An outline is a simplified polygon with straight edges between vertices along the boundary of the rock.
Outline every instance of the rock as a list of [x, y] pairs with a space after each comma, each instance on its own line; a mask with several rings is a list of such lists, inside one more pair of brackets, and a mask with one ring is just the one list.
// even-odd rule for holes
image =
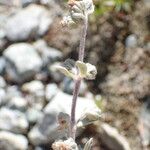
[[25, 92], [38, 96], [43, 96], [44, 94], [44, 86], [42, 82], [37, 80], [35, 80], [30, 82], [29, 82], [22, 85], [22, 91]]
[[[62, 84], [62, 89], [65, 93], [72, 94], [74, 89], [74, 81], [72, 79], [65, 77]], [[87, 86], [85, 82], [83, 81], [82, 80], [79, 93], [81, 96], [85, 95], [85, 94], [87, 91]]]
[[44, 8], [44, 7], [34, 4], [32, 4], [25, 8], [20, 10], [20, 11], [15, 14], [11, 15], [6, 23], [5, 29], [6, 31], [6, 37], [11, 41], [22, 41], [26, 40], [30, 38], [35, 38], [42, 35], [47, 31], [49, 27], [52, 22], [52, 20], [49, 11]]
[[27, 93], [27, 97], [26, 97], [28, 100], [31, 106], [33, 106], [37, 109], [41, 110], [43, 107], [45, 103], [45, 95], [44, 86], [42, 82], [37, 80], [35, 80], [30, 82], [29, 82], [22, 85], [22, 91], [26, 93]]
[[47, 101], [51, 101], [52, 98], [57, 94], [58, 90], [58, 89], [57, 85], [53, 83], [54, 84], [48, 84], [46, 87], [45, 92], [45, 96]]
[[[64, 93], [60, 91], [57, 91], [57, 94], [49, 103], [44, 109], [44, 115], [42, 119], [31, 129], [28, 136], [29, 136], [30, 141], [33, 145], [37, 145], [45, 143], [49, 143], [49, 142], [63, 137], [64, 135], [58, 131], [57, 116], [60, 113], [58, 112], [62, 112], [70, 114], [71, 105], [72, 101], [72, 96]], [[92, 100], [84, 98], [79, 97], [77, 103], [76, 119], [78, 120], [81, 116], [86, 108], [87, 108], [91, 109], [96, 107], [95, 103]]]
[[4, 89], [0, 88], [0, 106], [4, 104], [5, 104], [6, 98], [6, 93]]
[[106, 124], [102, 124], [100, 128], [100, 137], [102, 141], [106, 146], [107, 147], [112, 150], [131, 150], [129, 144], [124, 136], [120, 135], [116, 128], [109, 126], [111, 125]]
[[139, 131], [142, 141], [142, 143], [144, 147], [148, 147], [150, 144], [150, 99], [148, 98], [146, 103], [142, 106], [142, 108], [139, 119], [138, 127]]
[[1, 108], [0, 111], [0, 130], [6, 130], [11, 131], [15, 133], [26, 133], [28, 128], [28, 123], [24, 114], [16, 110], [11, 110], [7, 108]]
[[60, 65], [60, 62], [57, 62], [49, 66], [49, 74], [53, 81], [56, 82], [62, 82], [64, 78], [64, 75], [58, 71], [56, 70], [56, 66]]
[[27, 112], [26, 113], [27, 119], [31, 125], [32, 124], [35, 123], [42, 118], [43, 114], [44, 113], [34, 108], [28, 108]]
[[4, 58], [2, 57], [0, 57], [0, 75], [3, 75], [6, 67], [6, 62]]
[[18, 86], [12, 85], [14, 86], [8, 86], [6, 90], [7, 96], [6, 97], [8, 103], [13, 97], [22, 97], [22, 94], [19, 90]]
[[19, 134], [15, 134], [10, 132], [4, 131], [0, 131], [0, 149], [3, 150], [27, 150], [28, 148], [28, 142], [25, 136]]
[[1, 53], [4, 48], [7, 42], [7, 40], [5, 38], [5, 31], [0, 28], [0, 51]]
[[6, 83], [3, 77], [1, 75], [0, 78], [0, 88], [5, 88], [6, 87]]
[[39, 71], [42, 66], [42, 61], [41, 59], [34, 48], [29, 44], [24, 43], [20, 43], [18, 44], [14, 44], [10, 46], [5, 50], [3, 54], [7, 61], [6, 67], [6, 71], [10, 79], [11, 79], [17, 82], [22, 82], [31, 78], [35, 75], [35, 73]]
[[16, 109], [24, 112], [27, 108], [28, 104], [27, 100], [25, 98], [21, 97], [12, 97], [8, 104], [8, 107], [12, 109]]
[[43, 150], [43, 148], [38, 146], [36, 148], [35, 146], [35, 150]]
[[54, 62], [61, 60], [63, 55], [62, 52], [54, 48], [48, 46], [46, 42], [43, 40], [38, 40], [38, 41], [34, 43], [34, 47], [38, 50], [39, 54], [40, 54], [43, 61], [45, 67], [46, 66], [52, 64]]
[[29, 4], [39, 2], [39, 0], [21, 0], [21, 5], [24, 7], [28, 6]]
[[126, 39], [125, 44], [127, 48], [135, 48], [137, 45], [137, 39], [136, 35], [133, 34], [129, 35]]

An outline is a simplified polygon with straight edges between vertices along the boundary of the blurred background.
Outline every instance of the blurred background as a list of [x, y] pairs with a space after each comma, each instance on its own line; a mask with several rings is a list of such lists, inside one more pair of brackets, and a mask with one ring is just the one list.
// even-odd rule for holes
[[[78, 56], [78, 48], [81, 29], [77, 28], [70, 29], [61, 27], [60, 22], [62, 18], [68, 11], [66, 0], [0, 0], [0, 150], [51, 150], [51, 143], [61, 135], [57, 131], [57, 121], [56, 116], [60, 111], [69, 113], [71, 104], [73, 88], [74, 84], [72, 80], [55, 71], [55, 66], [68, 58], [77, 60]], [[150, 57], [150, 0], [94, 0], [95, 8], [95, 12], [89, 17], [89, 25], [86, 44], [85, 61], [96, 65], [98, 72], [96, 79], [92, 81], [83, 81], [81, 86], [77, 109], [77, 114], [81, 114], [84, 106], [91, 107], [87, 104], [87, 100], [91, 100], [93, 106], [95, 104], [102, 110], [103, 114], [101, 119], [93, 125], [87, 126], [83, 132], [78, 136], [77, 141], [81, 146], [86, 142], [89, 137], [94, 137], [93, 150], [150, 150]]]

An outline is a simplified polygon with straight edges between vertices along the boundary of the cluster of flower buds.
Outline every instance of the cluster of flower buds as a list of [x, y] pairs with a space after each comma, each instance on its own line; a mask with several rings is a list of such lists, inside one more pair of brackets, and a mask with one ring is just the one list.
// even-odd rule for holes
[[68, 4], [70, 9], [69, 11], [69, 15], [63, 18], [62, 22], [60, 23], [64, 26], [69, 26], [76, 23], [77, 21], [82, 20], [83, 20], [88, 17], [88, 15], [93, 13], [94, 12], [94, 8], [93, 1], [91, 0], [69, 0]]
[[[64, 141], [60, 140], [53, 143], [52, 146], [53, 150], [79, 150], [78, 146], [77, 145], [73, 139], [71, 138], [68, 139]], [[91, 150], [91, 149], [93, 142], [93, 140], [94, 139], [90, 138], [85, 145], [83, 149], [84, 150]]]
[[53, 150], [78, 150], [77, 144], [75, 142], [72, 138], [70, 138], [64, 141], [60, 140], [53, 143], [52, 146]]
[[85, 78], [86, 79], [91, 80], [95, 79], [97, 72], [97, 70], [95, 66], [89, 63], [85, 63], [80, 61], [76, 61], [75, 63], [75, 61], [71, 59], [67, 59], [62, 66], [57, 66], [57, 70], [58, 70], [65, 75], [65, 76], [70, 77], [74, 79], [81, 79]]

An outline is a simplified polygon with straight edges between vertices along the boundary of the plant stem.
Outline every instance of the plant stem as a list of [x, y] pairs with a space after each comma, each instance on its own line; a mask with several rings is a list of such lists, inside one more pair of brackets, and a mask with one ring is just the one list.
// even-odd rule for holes
[[80, 40], [79, 51], [79, 60], [82, 61], [84, 60], [84, 55], [85, 47], [85, 43], [87, 31], [88, 25], [88, 16], [86, 16], [84, 20], [83, 27], [82, 26], [82, 31]]
[[79, 92], [81, 81], [81, 79], [75, 81], [75, 86], [73, 94], [72, 104], [71, 113], [71, 124], [70, 133], [71, 131], [70, 136], [74, 139], [75, 139], [75, 135], [76, 131], [75, 124], [76, 123], [75, 119], [75, 115], [76, 107], [77, 99]]
[[[77, 96], [78, 98], [79, 92], [81, 81], [81, 79], [77, 79], [76, 81], [75, 79], [75, 85], [73, 93], [72, 106], [71, 111], [71, 115], [70, 130], [70, 135], [75, 141], [76, 128], [75, 124], [76, 124], [75, 116], [76, 110]], [[86, 16], [84, 20], [83, 27], [82, 26], [82, 31], [80, 40], [79, 51], [79, 60], [81, 61], [85, 60], [84, 59], [85, 43], [87, 31], [88, 23], [88, 17]]]

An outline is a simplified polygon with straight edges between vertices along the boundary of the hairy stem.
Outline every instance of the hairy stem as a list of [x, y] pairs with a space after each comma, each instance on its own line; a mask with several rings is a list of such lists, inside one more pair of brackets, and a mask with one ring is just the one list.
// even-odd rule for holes
[[[75, 117], [76, 109], [77, 97], [78, 97], [81, 81], [81, 79], [77, 79], [76, 81], [75, 79], [75, 85], [74, 89], [72, 102], [71, 115], [70, 131], [70, 136], [74, 139], [75, 139], [76, 129], [75, 125], [76, 123]], [[81, 61], [85, 60], [84, 59], [85, 43], [87, 31], [88, 23], [88, 17], [86, 16], [84, 20], [83, 27], [82, 26], [82, 31], [80, 40], [79, 51], [79, 60]]]
[[73, 94], [72, 104], [71, 113], [71, 132], [70, 130], [71, 134], [70, 132], [72, 138], [75, 139], [75, 135], [76, 131], [75, 124], [76, 123], [75, 120], [75, 115], [76, 105], [77, 99], [79, 92], [81, 81], [80, 79], [75, 81], [75, 86]]
[[84, 55], [85, 47], [85, 43], [87, 31], [88, 25], [88, 17], [86, 16], [83, 24], [81, 36], [80, 40], [79, 51], [79, 60], [82, 61], [84, 60]]

